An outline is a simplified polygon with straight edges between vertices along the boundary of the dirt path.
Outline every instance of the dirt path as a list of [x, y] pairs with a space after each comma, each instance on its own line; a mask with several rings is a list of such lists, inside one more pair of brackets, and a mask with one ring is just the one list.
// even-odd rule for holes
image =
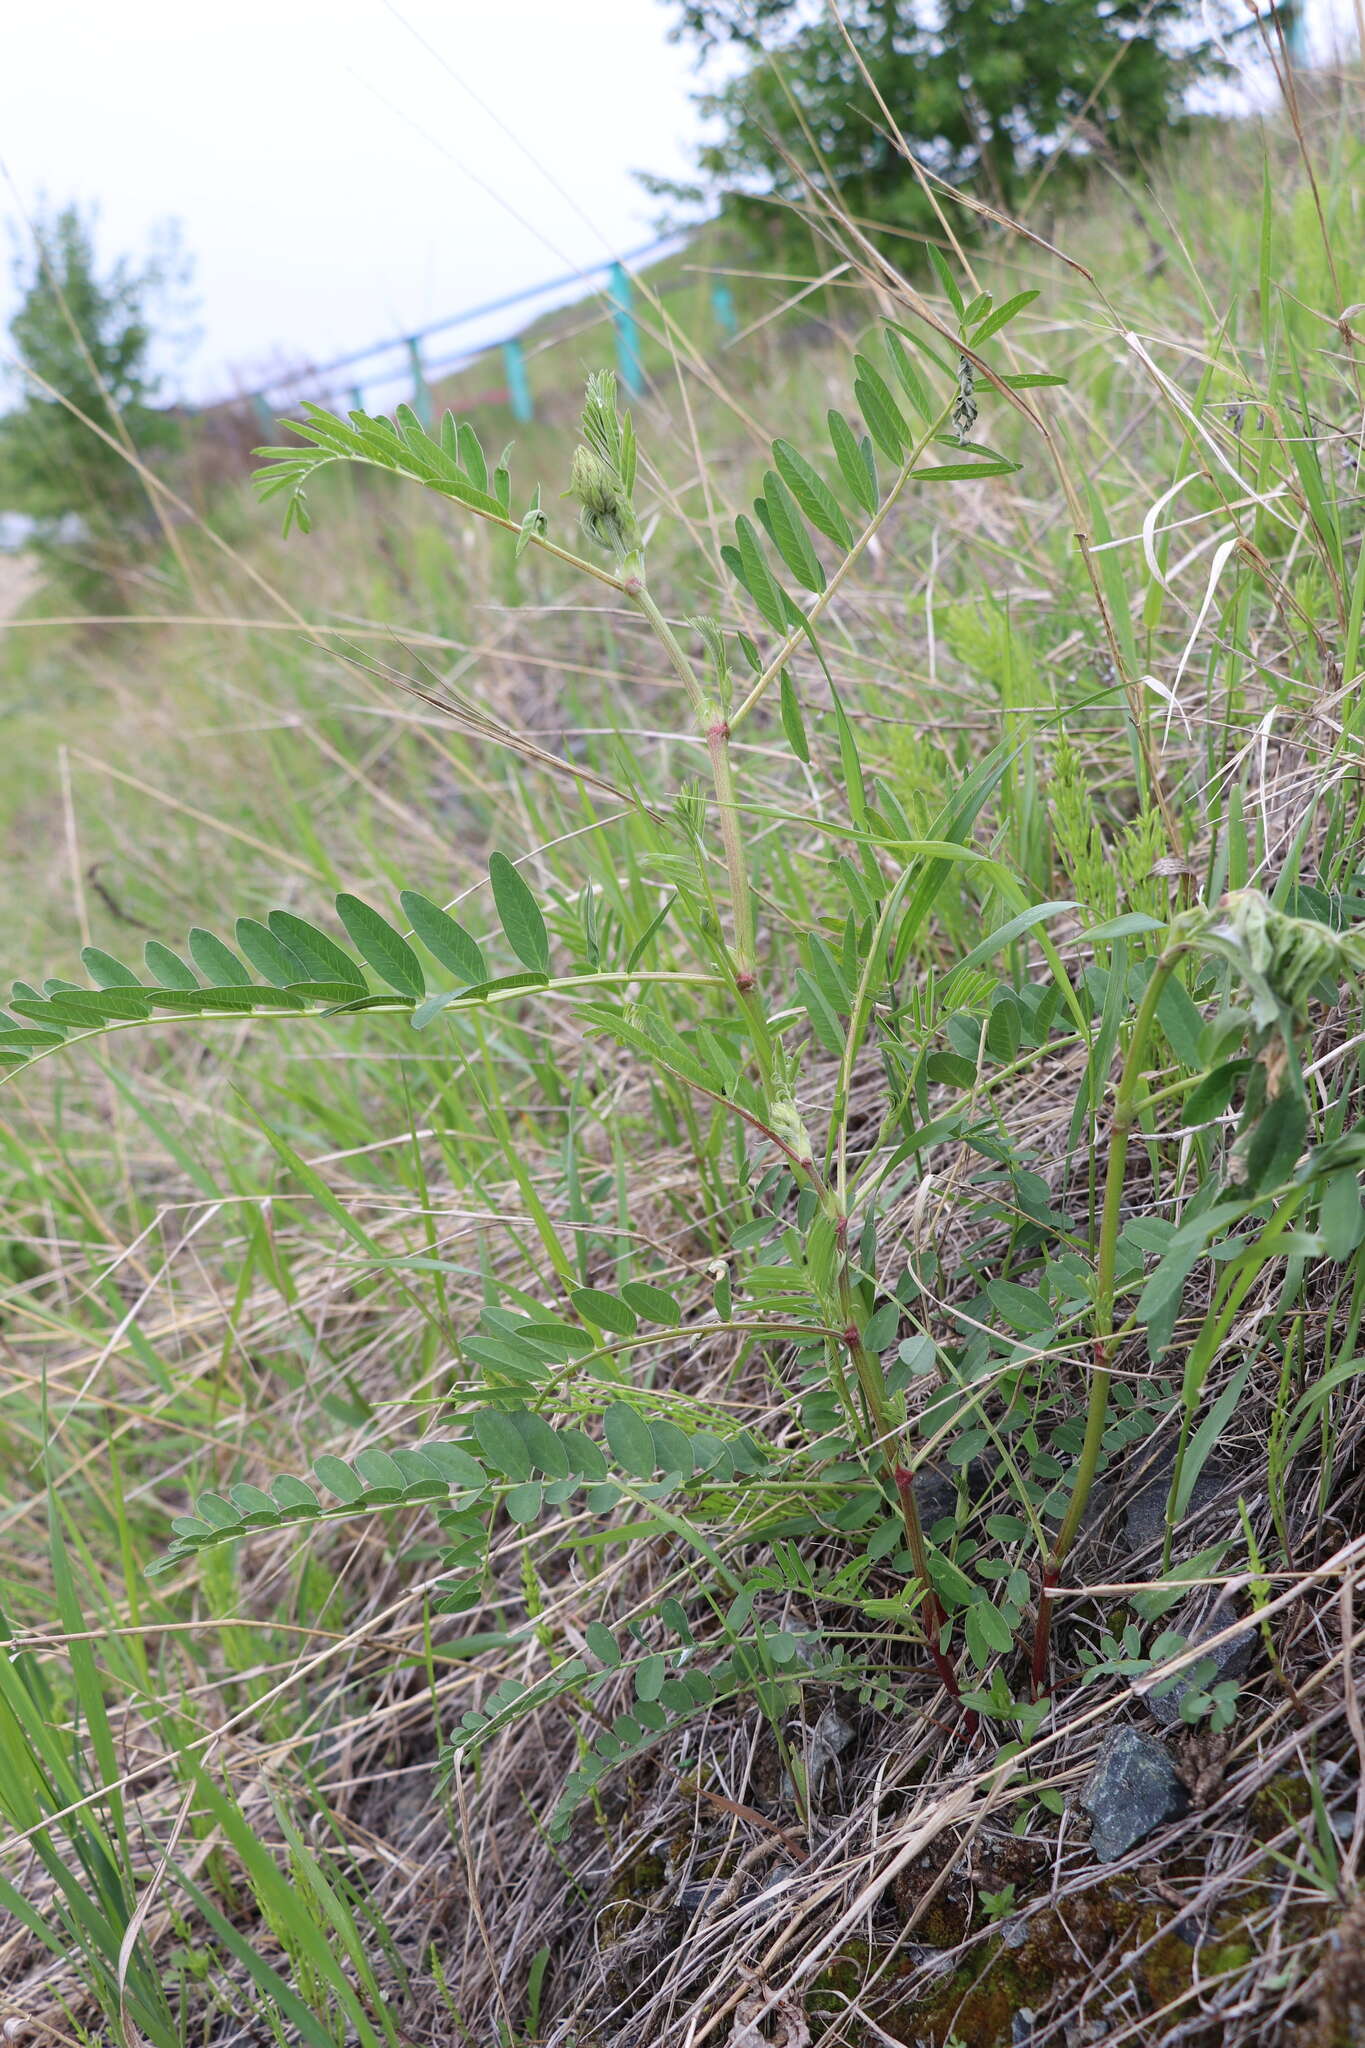
[[36, 586], [37, 576], [33, 565], [25, 555], [0, 553], [0, 621], [11, 616], [22, 604]]

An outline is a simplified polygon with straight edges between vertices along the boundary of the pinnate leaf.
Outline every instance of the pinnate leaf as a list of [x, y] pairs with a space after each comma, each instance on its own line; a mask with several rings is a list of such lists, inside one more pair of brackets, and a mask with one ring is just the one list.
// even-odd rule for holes
[[276, 910], [269, 913], [267, 922], [270, 930], [301, 962], [306, 976], [317, 981], [343, 983], [363, 994], [366, 990], [364, 979], [357, 965], [343, 949], [316, 927], [291, 912]]
[[648, 1425], [628, 1403], [617, 1401], [608, 1406], [603, 1418], [603, 1428], [614, 1458], [622, 1469], [634, 1477], [645, 1479], [651, 1478], [655, 1470], [655, 1450], [653, 1437]]
[[364, 961], [402, 995], [418, 1000], [425, 994], [425, 981], [418, 957], [396, 928], [380, 913], [357, 896], [343, 892], [336, 897], [336, 909], [349, 937]]
[[250, 987], [252, 978], [250, 972], [225, 943], [209, 931], [196, 927], [190, 932], [188, 943], [191, 957], [208, 984], [216, 986]]
[[475, 986], [487, 980], [487, 968], [481, 948], [472, 936], [445, 912], [425, 897], [413, 891], [404, 891], [400, 898], [401, 907], [416, 936], [438, 962], [456, 976], [458, 982], [466, 986]]
[[136, 987], [140, 985], [138, 976], [123, 963], [101, 949], [93, 946], [87, 946], [82, 949], [81, 959], [92, 980], [100, 988]]
[[500, 853], [493, 853], [489, 863], [489, 873], [496, 910], [509, 944], [516, 955], [532, 973], [547, 975], [550, 964], [549, 941], [544, 919], [530, 889], [511, 861]]

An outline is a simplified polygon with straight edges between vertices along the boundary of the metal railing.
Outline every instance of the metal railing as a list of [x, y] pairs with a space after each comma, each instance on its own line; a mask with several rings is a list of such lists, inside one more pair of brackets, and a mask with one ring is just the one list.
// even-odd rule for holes
[[[489, 395], [507, 404], [518, 423], [533, 420], [535, 405], [522, 328], [432, 362], [429, 345], [439, 337], [538, 299], [552, 299], [577, 285], [594, 287], [611, 321], [619, 381], [626, 395], [638, 398], [644, 387], [644, 368], [634, 286], [628, 267], [686, 245], [687, 236], [678, 233], [646, 244], [623, 257], [605, 260], [470, 308], [416, 330], [274, 378], [232, 400], [252, 404], [263, 427], [272, 434], [282, 404], [291, 404], [302, 387], [321, 400], [344, 398], [350, 409], [366, 411], [366, 386], [402, 387], [419, 419], [429, 427], [433, 415], [432, 382], [485, 355], [500, 353], [505, 389]], [[735, 304], [728, 286], [717, 281], [711, 288], [712, 309], [724, 333], [735, 332]]]

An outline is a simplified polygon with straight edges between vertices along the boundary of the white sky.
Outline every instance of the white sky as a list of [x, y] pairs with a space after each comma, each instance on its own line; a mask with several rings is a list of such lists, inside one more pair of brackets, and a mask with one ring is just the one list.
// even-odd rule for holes
[[[635, 168], [686, 177], [697, 129], [690, 53], [665, 41], [672, 13], [656, 0], [394, 0], [232, 0], [0, 0], [0, 161], [13, 184], [0, 187], [0, 212], [11, 218], [38, 202], [98, 201], [101, 256], [144, 251], [157, 221], [178, 218], [194, 268], [195, 323], [203, 337], [183, 375], [191, 396], [212, 396], [285, 363], [328, 358], [646, 243], [658, 208], [631, 178]], [[584, 217], [527, 160], [494, 116], [543, 164]], [[14, 308], [8, 261], [0, 282], [0, 324]]]
[[[647, 241], [654, 208], [630, 175], [637, 168], [685, 178], [698, 128], [690, 52], [665, 40], [675, 9], [659, 0], [240, 0], [0, 0], [0, 166], [0, 212], [12, 219], [37, 203], [99, 202], [101, 256], [143, 252], [158, 221], [178, 218], [194, 268], [195, 322], [203, 336], [182, 374], [187, 395], [203, 398], [406, 331]], [[1354, 0], [1308, 0], [1315, 54], [1354, 16]], [[470, 332], [470, 340], [496, 338], [539, 309], [534, 306]], [[566, 200], [499, 127], [499, 118], [554, 176]], [[14, 308], [8, 265], [0, 271], [0, 327]]]

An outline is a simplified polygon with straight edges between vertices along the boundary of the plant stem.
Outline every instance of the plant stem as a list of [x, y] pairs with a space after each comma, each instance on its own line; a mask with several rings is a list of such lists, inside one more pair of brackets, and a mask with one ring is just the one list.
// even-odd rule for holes
[[[622, 586], [644, 613], [683, 683], [696, 721], [706, 740], [718, 810], [726, 865], [730, 881], [735, 937], [736, 987], [742, 999], [750, 997], [756, 983], [756, 946], [753, 901], [738, 814], [732, 763], [729, 749], [730, 727], [719, 707], [711, 704], [674, 632], [647, 588], [641, 568], [635, 563]], [[761, 1034], [766, 1044], [766, 1023]]]
[[730, 876], [734, 918], [737, 983], [741, 996], [753, 991], [756, 981], [756, 946], [753, 902], [737, 807], [732, 763], [729, 749], [730, 727], [721, 715], [710, 721], [706, 734], [727, 867]]
[[[942, 1648], [941, 1637], [946, 1618], [930, 1575], [926, 1542], [913, 1488], [913, 1473], [899, 1455], [898, 1432], [889, 1408], [880, 1363], [865, 1347], [855, 1320], [852, 1286], [847, 1257], [847, 1216], [835, 1220], [841, 1254], [838, 1279], [839, 1305], [845, 1324], [841, 1341], [853, 1367], [882, 1456], [890, 1462], [915, 1577], [920, 1590], [926, 1644], [939, 1679], [951, 1699], [960, 1700], [960, 1688], [952, 1657]], [[968, 1734], [974, 1733], [977, 1723], [974, 1713], [964, 1717]]]
[[[692, 711], [706, 739], [732, 899], [735, 989], [749, 1019], [767, 1088], [772, 1071], [771, 1041], [758, 993], [754, 904], [738, 811], [730, 747], [731, 725], [721, 704], [710, 701], [675, 633], [647, 588], [640, 555], [628, 559], [621, 585], [648, 620], [684, 686]], [[913, 1488], [913, 1474], [896, 1453], [897, 1438], [879, 1362], [865, 1349], [856, 1323], [847, 1248], [848, 1218], [843, 1209], [834, 1219], [839, 1247], [838, 1294], [843, 1327], [841, 1342], [852, 1364], [882, 1456], [890, 1460], [915, 1577], [921, 1594], [927, 1647], [943, 1687], [954, 1701], [961, 1697], [955, 1667], [940, 1641], [946, 1618], [930, 1576], [926, 1543]], [[937, 426], [938, 421], [908, 458], [892, 490], [825, 593], [825, 603], [887, 515]], [[740, 711], [748, 711], [781, 662], [756, 683]], [[832, 1198], [810, 1162], [802, 1162], [826, 1206]], [[975, 1732], [976, 1716], [966, 1715], [967, 1732]]]
[[1111, 1376], [1115, 1282], [1128, 1145], [1139, 1115], [1144, 1059], [1161, 996], [1185, 945], [1177, 943], [1158, 958], [1139, 1008], [1116, 1094], [1112, 1117], [1096, 1270], [1095, 1330], [1086, 1429], [1067, 1511], [1046, 1561], [1042, 1577], [1032, 1656], [1032, 1680], [1035, 1697], [1044, 1690], [1050, 1636], [1052, 1596], [1063, 1563], [1079, 1531], [1100, 1458], [1107, 1419]]

